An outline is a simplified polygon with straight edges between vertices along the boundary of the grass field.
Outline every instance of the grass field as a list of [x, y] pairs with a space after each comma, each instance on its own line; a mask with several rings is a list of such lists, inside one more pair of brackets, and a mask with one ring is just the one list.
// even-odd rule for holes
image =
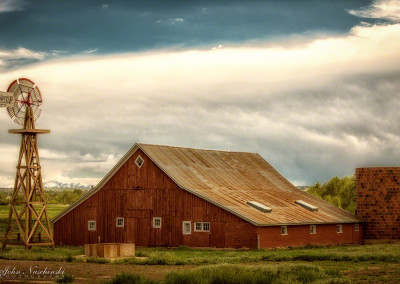
[[[3, 263], [12, 264], [17, 262], [31, 265], [29, 261], [42, 261], [64, 266], [69, 262], [75, 266], [67, 266], [70, 272], [82, 278], [89, 277], [88, 270], [92, 270], [92, 274], [103, 279], [114, 277], [116, 282], [122, 279], [136, 279], [134, 283], [154, 283], [162, 281], [164, 283], [331, 283], [348, 283], [352, 282], [361, 283], [400, 283], [400, 243], [357, 246], [353, 245], [349, 246], [315, 247], [277, 249], [271, 250], [236, 250], [196, 249], [184, 247], [172, 248], [138, 248], [135, 255], [140, 258], [128, 258], [111, 263], [94, 258], [89, 259], [89, 263], [83, 263], [83, 259], [74, 257], [84, 254], [84, 247], [58, 247], [53, 250], [46, 247], [35, 247], [28, 251], [22, 247], [10, 246], [4, 251], [0, 251], [0, 259]], [[0, 225], [3, 233], [8, 215], [9, 206], [0, 206]], [[50, 219], [66, 207], [65, 205], [51, 205], [47, 206]], [[117, 274], [124, 271], [128, 273]]]
[[[0, 205], [0, 239], [4, 236], [7, 224], [7, 222], [9, 214], [10, 206], [8, 205]], [[47, 211], [50, 219], [57, 215], [60, 212], [67, 207], [68, 207], [68, 205], [58, 204], [48, 204], [47, 207]]]
[[[114, 275], [129, 268], [135, 271], [135, 267], [146, 267], [144, 271], [151, 271], [155, 273], [163, 267], [182, 268], [172, 276], [167, 273], [162, 274], [162, 278], [169, 284], [174, 278], [179, 283], [184, 283], [193, 277], [201, 279], [209, 275], [209, 282], [194, 281], [193, 283], [223, 283], [213, 281], [222, 275], [230, 275], [234, 273], [246, 279], [241, 282], [224, 282], [228, 283], [256, 283], [261, 275], [269, 275], [277, 279], [269, 283], [291, 283], [296, 279], [297, 283], [313, 283], [317, 279], [323, 281], [320, 283], [347, 283], [351, 281], [370, 283], [382, 282], [393, 283], [400, 283], [400, 244], [375, 244], [375, 245], [353, 246], [339, 246], [287, 249], [265, 250], [234, 250], [196, 249], [184, 247], [172, 248], [138, 248], [136, 254], [139, 258], [129, 258], [111, 263], [94, 258], [89, 259], [90, 264], [100, 266], [97, 270], [104, 270], [101, 266], [113, 266]], [[36, 247], [29, 251], [21, 247], [11, 247], [4, 251], [0, 252], [0, 259], [11, 261], [20, 260], [62, 262], [69, 262], [84, 265], [83, 260], [74, 256], [84, 254], [84, 247], [59, 247], [54, 250], [44, 247]], [[297, 279], [294, 273], [299, 270], [305, 278]], [[149, 279], [145, 278], [143, 283], [151, 283]], [[301, 282], [306, 278], [309, 277], [310, 281]], [[286, 278], [282, 273], [289, 273]], [[259, 275], [253, 277], [253, 273]], [[132, 277], [125, 275], [122, 277]]]

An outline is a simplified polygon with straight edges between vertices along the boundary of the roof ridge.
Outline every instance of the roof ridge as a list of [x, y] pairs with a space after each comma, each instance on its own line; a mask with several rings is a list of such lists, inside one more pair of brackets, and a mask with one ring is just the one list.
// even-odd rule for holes
[[175, 146], [167, 145], [156, 144], [140, 143], [135, 143], [138, 144], [140, 146], [151, 146], [162, 147], [180, 149], [184, 149], [193, 150], [204, 151], [219, 152], [232, 153], [236, 153], [251, 154], [260, 155], [256, 152], [237, 151], [221, 150], [211, 149], [207, 149], [188, 147]]

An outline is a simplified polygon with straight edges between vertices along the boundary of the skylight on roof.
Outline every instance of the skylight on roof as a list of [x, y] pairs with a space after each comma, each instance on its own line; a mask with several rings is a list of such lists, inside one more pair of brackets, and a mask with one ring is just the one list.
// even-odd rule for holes
[[304, 201], [300, 200], [296, 200], [295, 203], [307, 209], [307, 210], [314, 211], [318, 211], [318, 207], [312, 205]]
[[272, 208], [266, 206], [256, 201], [248, 201], [247, 204], [265, 213], [267, 212], [271, 212], [272, 210]]

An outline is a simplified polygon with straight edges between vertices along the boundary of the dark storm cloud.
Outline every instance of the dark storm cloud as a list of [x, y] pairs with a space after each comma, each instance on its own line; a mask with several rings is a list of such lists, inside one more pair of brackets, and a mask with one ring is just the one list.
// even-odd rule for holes
[[[359, 23], [360, 19], [348, 13], [346, 9], [357, 9], [364, 5], [368, 5], [368, 1], [287, 1], [128, 1], [62, 1], [45, 0], [41, 1], [24, 1], [24, 9], [9, 9], [7, 13], [0, 13], [0, 48], [11, 50], [21, 47], [36, 51], [45, 52], [52, 58], [51, 50], [58, 50], [74, 54], [97, 49], [99, 53], [128, 52], [169, 47], [183, 48], [197, 46], [209, 46], [221, 44], [235, 44], [284, 37], [295, 34], [306, 34], [318, 32], [340, 33], [347, 32], [350, 28]], [[22, 1], [6, 1], [17, 7]]]
[[[335, 175], [351, 175], [357, 166], [398, 165], [400, 131], [398, 110], [400, 106], [400, 25], [393, 21], [376, 25], [363, 24], [353, 27], [346, 33], [358, 18], [354, 16], [341, 16], [345, 6], [361, 6], [358, 2], [329, 2], [313, 10], [314, 1], [302, 2], [305, 8], [298, 6], [297, 1], [269, 2], [261, 9], [262, 2], [250, 2], [247, 6], [235, 1], [232, 5], [209, 3], [204, 7], [196, 2], [168, 6], [165, 1], [151, 10], [146, 2], [136, 2], [135, 14], [121, 2], [105, 1], [94, 8], [90, 5], [83, 7], [78, 14], [98, 9], [96, 13], [111, 13], [103, 18], [110, 21], [110, 29], [104, 26], [86, 28], [97, 29], [95, 33], [66, 31], [64, 42], [72, 38], [88, 37], [79, 48], [82, 52], [79, 57], [56, 47], [44, 52], [33, 52], [26, 49], [3, 53], [3, 58], [16, 58], [16, 52], [28, 58], [59, 56], [60, 59], [47, 61], [0, 74], [4, 87], [15, 78], [27, 74], [39, 85], [44, 95], [44, 111], [37, 125], [53, 130], [51, 134], [40, 138], [42, 162], [45, 169], [45, 179], [94, 185], [136, 141], [140, 142], [212, 149], [258, 152], [284, 175], [297, 184], [311, 184], [319, 180], [323, 181]], [[113, 37], [114, 26], [122, 28], [115, 37], [139, 32], [163, 46], [178, 43], [183, 47], [190, 42], [196, 47], [106, 55], [100, 55], [110, 51], [107, 40]], [[1, 135], [0, 185], [12, 183], [13, 171], [9, 161], [14, 161], [18, 151], [18, 136]], [[361, 16], [382, 19], [393, 19], [387, 6], [375, 1], [374, 5], [364, 11]], [[264, 24], [261, 16], [268, 12], [282, 16], [283, 31], [278, 31], [285, 39], [274, 39], [273, 25], [280, 21], [270, 15]], [[53, 22], [64, 22], [75, 8], [75, 2], [64, 2], [63, 13]], [[329, 34], [305, 35], [301, 31], [311, 31], [313, 20], [321, 22], [315, 30], [330, 29]], [[120, 23], [131, 23], [128, 15], [136, 15], [132, 21], [147, 21], [142, 30]], [[0, 129], [13, 127], [5, 112], [0, 112]], [[105, 45], [88, 46], [98, 33], [104, 35]], [[222, 40], [212, 48], [204, 48], [214, 37]], [[219, 43], [236, 37], [236, 45], [228, 46]], [[125, 38], [113, 48], [128, 48]], [[298, 28], [283, 27], [287, 21]], [[287, 20], [298, 11], [301, 17]], [[146, 25], [151, 25], [154, 29], [150, 35]], [[309, 22], [302, 27], [299, 18]], [[285, 38], [294, 31], [301, 34]], [[49, 13], [53, 6], [49, 4], [45, 13]], [[318, 9], [326, 9], [325, 18]], [[305, 19], [306, 7], [311, 18]], [[88, 20], [84, 18], [81, 23], [84, 28]], [[247, 29], [251, 30], [247, 38], [245, 34]], [[205, 44], [196, 45], [196, 39]], [[131, 50], [139, 48], [132, 43]], [[238, 44], [242, 39], [247, 44]]]

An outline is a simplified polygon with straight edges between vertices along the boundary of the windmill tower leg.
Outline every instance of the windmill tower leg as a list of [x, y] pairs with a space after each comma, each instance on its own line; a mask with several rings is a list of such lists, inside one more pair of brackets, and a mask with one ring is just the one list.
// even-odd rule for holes
[[[18, 232], [21, 240], [26, 249], [30, 249], [32, 246], [41, 245], [51, 245], [54, 249], [54, 241], [52, 236], [43, 187], [40, 162], [37, 141], [37, 134], [50, 132], [46, 130], [35, 130], [33, 111], [31, 107], [27, 108], [24, 124], [24, 128], [19, 130], [10, 130], [9, 133], [18, 133], [22, 135], [20, 152], [18, 161], [16, 177], [10, 208], [9, 216], [5, 235], [2, 246], [4, 251], [11, 236], [14, 231]], [[48, 240], [44, 242], [35, 242], [35, 236], [38, 231]]]

